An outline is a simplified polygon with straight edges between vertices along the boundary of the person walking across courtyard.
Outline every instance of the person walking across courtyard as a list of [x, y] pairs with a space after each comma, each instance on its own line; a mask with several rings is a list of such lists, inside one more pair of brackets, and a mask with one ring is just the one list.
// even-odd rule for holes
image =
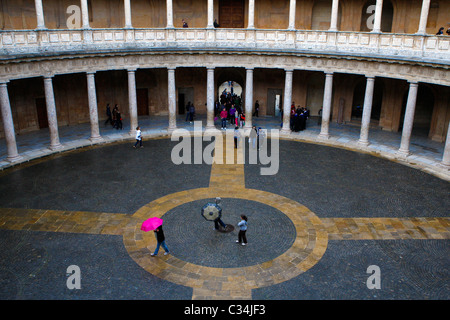
[[158, 254], [160, 246], [162, 246], [165, 251], [164, 255], [166, 255], [170, 253], [168, 248], [165, 242], [165, 236], [161, 225], [158, 228], [154, 230], [157, 241], [157, 246], [154, 252], [154, 253], [151, 254], [151, 256], [155, 256]]
[[238, 235], [238, 240], [236, 240], [236, 243], [239, 243], [244, 246], [247, 244], [247, 240], [246, 235], [247, 227], [248, 223], [247, 222], [248, 218], [244, 215], [241, 215], [241, 220], [238, 224], [238, 226], [240, 229]]
[[140, 144], [140, 148], [143, 148], [142, 137], [142, 133], [139, 126], [137, 127], [136, 128], [136, 142], [133, 147], [134, 148], [136, 148], [137, 145]]

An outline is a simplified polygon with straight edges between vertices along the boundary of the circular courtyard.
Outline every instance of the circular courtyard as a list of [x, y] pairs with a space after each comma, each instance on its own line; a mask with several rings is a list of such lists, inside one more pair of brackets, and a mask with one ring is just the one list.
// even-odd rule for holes
[[[0, 254], [0, 283], [10, 289], [2, 291], [2, 299], [100, 299], [201, 299], [213, 295], [224, 298], [287, 299], [448, 299], [449, 231], [450, 183], [415, 169], [366, 154], [319, 145], [280, 139], [279, 169], [275, 175], [260, 175], [261, 164], [242, 164], [240, 172], [235, 165], [221, 167], [218, 185], [212, 186], [215, 164], [173, 164], [170, 153], [177, 142], [162, 138], [144, 141], [144, 149], [133, 149], [130, 141], [81, 149], [44, 158], [3, 171], [0, 177], [1, 241], [8, 244]], [[152, 215], [161, 217], [170, 255], [151, 257], [156, 242], [153, 232], [140, 231], [140, 224]], [[223, 221], [234, 226], [234, 231], [224, 233], [213, 230], [214, 224], [201, 216], [201, 207], [217, 196], [222, 197]], [[66, 285], [66, 268], [71, 265], [79, 265], [82, 275], [82, 290], [69, 290]], [[372, 265], [380, 266], [382, 286], [379, 290], [370, 290], [366, 283], [368, 277], [367, 268]], [[236, 245], [240, 214], [248, 216], [247, 246]], [[228, 182], [228, 175], [243, 175], [244, 186]]]

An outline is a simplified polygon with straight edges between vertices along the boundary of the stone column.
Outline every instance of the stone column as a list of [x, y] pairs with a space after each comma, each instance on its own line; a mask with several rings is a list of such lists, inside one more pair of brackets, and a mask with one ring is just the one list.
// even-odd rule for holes
[[289, 24], [288, 29], [291, 30], [295, 30], [295, 25], [296, 7], [296, 0], [290, 0], [289, 18]]
[[125, 22], [125, 28], [132, 28], [132, 24], [131, 7], [130, 0], [124, 0], [124, 4]]
[[367, 146], [369, 143], [368, 139], [370, 122], [371, 116], [373, 97], [375, 78], [373, 77], [367, 77], [365, 96], [364, 100], [362, 120], [361, 127], [360, 138], [358, 142], [362, 145]]
[[1, 112], [6, 143], [7, 149], [7, 160], [10, 162], [15, 162], [23, 158], [18, 154], [14, 126], [11, 109], [8, 91], [6, 82], [0, 82], [0, 102]]
[[253, 95], [253, 68], [246, 68], [246, 82], [245, 87], [246, 85], [245, 92], [245, 124], [244, 128], [251, 128], [252, 126], [252, 117]]
[[208, 28], [214, 28], [214, 0], [208, 0], [207, 7], [208, 13], [207, 18], [208, 16], [207, 27]]
[[90, 140], [94, 142], [102, 140], [99, 131], [98, 114], [98, 110], [96, 93], [95, 76], [95, 72], [88, 72], [87, 75], [88, 100], [90, 117], [91, 131], [91, 135]]
[[56, 150], [62, 148], [59, 137], [57, 118], [55, 101], [52, 81], [52, 77], [46, 76], [44, 79], [44, 85], [46, 105], [50, 136], [50, 144], [49, 148], [52, 150]]
[[283, 123], [282, 128], [280, 132], [282, 134], [289, 134], [291, 133], [290, 122], [290, 114], [292, 98], [292, 92], [293, 74], [293, 70], [285, 70], [285, 84], [283, 101]]
[[339, 4], [339, 0], [332, 0], [332, 8], [330, 26], [329, 31], [339, 31], [337, 30], [338, 12]]
[[175, 68], [168, 68], [168, 98], [169, 120], [169, 125], [168, 129], [169, 133], [176, 129], [176, 96], [175, 75]]
[[45, 21], [44, 17], [42, 0], [35, 0], [35, 6], [37, 21], [37, 29], [46, 29], [45, 25]]
[[444, 151], [443, 158], [441, 164], [441, 166], [445, 168], [450, 169], [450, 124], [449, 124], [447, 132], [447, 134]]
[[207, 117], [206, 130], [215, 128], [214, 121], [214, 68], [207, 68]]
[[173, 4], [172, 0], [166, 0], [166, 6], [167, 24], [166, 28], [174, 28], [173, 19]]
[[403, 126], [401, 142], [400, 148], [397, 152], [398, 155], [403, 156], [407, 156], [410, 154], [409, 150], [411, 134], [413, 125], [416, 103], [418, 88], [418, 82], [410, 82], [410, 84], [407, 102], [404, 119]]
[[430, 5], [430, 0], [423, 0], [422, 2], [422, 6], [420, 19], [419, 26], [417, 33], [418, 34], [426, 34], [426, 28], [428, 17]]
[[138, 126], [137, 109], [137, 101], [136, 86], [135, 73], [136, 69], [129, 69], [128, 71], [127, 69], [128, 75], [128, 87], [129, 107], [130, 125], [130, 129], [129, 134], [133, 136], [136, 132], [136, 127]]
[[319, 135], [319, 138], [329, 139], [329, 128], [331, 108], [332, 96], [333, 77], [333, 73], [325, 73], [325, 84], [323, 101], [322, 114], [322, 118], [321, 131]]
[[372, 31], [372, 32], [376, 33], [380, 33], [381, 31], [381, 20], [382, 14], [383, 0], [376, 0], [375, 14], [374, 21], [374, 27]]
[[89, 21], [89, 17], [87, 0], [81, 0], [81, 4], [82, 20], [82, 27], [83, 29], [87, 29], [90, 28]]
[[[247, 0], [249, 1], [248, 18], [248, 29], [253, 29], [255, 28], [254, 25], [255, 0]], [[246, 117], [246, 121], [247, 123], [247, 119]]]

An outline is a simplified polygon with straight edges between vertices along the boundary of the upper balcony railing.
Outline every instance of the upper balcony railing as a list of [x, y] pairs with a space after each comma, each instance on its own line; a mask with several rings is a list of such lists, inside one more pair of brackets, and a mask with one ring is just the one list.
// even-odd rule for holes
[[409, 34], [377, 33], [365, 32], [290, 30], [258, 29], [161, 28], [131, 29], [117, 28], [119, 29], [28, 30], [0, 31], [0, 59], [5, 60], [23, 57], [68, 54], [122, 51], [181, 50], [209, 50], [233, 52], [239, 51], [284, 53], [297, 54], [317, 54], [341, 56], [360, 58], [378, 58], [397, 61], [411, 61], [444, 65], [450, 65], [450, 36], [440, 36]]

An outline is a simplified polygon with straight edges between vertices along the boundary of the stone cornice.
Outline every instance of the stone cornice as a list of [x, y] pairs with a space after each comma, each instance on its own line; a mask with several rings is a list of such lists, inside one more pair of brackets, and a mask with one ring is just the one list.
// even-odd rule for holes
[[402, 79], [407, 81], [432, 83], [446, 86], [450, 86], [450, 71], [446, 68], [439, 65], [402, 62], [384, 61], [376, 58], [366, 59], [347, 56], [306, 55], [300, 54], [264, 52], [234, 52], [193, 50], [189, 51], [160, 50], [158, 51], [120, 52], [100, 53], [43, 57], [26, 58], [19, 61], [0, 64], [0, 81], [4, 81], [49, 75], [91, 72], [111, 70], [125, 70], [135, 68], [166, 68], [189, 67], [203, 67], [216, 68], [220, 67], [269, 68], [302, 70], [339, 73], [358, 74], [369, 76]]

